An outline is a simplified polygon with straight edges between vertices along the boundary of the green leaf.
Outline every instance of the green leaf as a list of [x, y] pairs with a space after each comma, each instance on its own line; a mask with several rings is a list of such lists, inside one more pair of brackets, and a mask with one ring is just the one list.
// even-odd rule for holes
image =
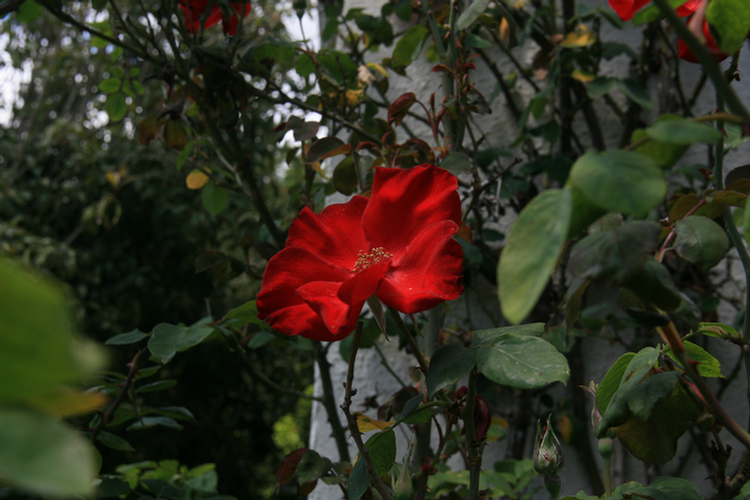
[[469, 6], [459, 17], [456, 24], [456, 28], [461, 31], [465, 30], [475, 22], [486, 9], [489, 3], [489, 0], [474, 0]]
[[492, 345], [504, 335], [509, 334], [513, 334], [519, 336], [526, 336], [541, 337], [544, 332], [544, 323], [531, 323], [526, 324], [476, 331], [472, 333], [471, 341], [472, 345], [477, 347], [481, 346]]
[[116, 93], [108, 96], [107, 100], [105, 104], [105, 109], [111, 122], [117, 122], [123, 119], [127, 112], [126, 97], [121, 93]]
[[354, 193], [358, 186], [359, 182], [356, 166], [354, 162], [353, 156], [347, 156], [335, 167], [333, 175], [333, 181], [336, 188], [339, 192], [348, 196]]
[[295, 70], [301, 77], [306, 78], [315, 71], [315, 66], [314, 62], [310, 56], [306, 54], [302, 53], [297, 58], [295, 62]]
[[679, 291], [674, 284], [668, 270], [661, 264], [653, 259], [648, 259], [643, 267], [638, 271], [630, 275], [623, 280], [621, 284], [632, 291], [633, 293], [646, 302], [652, 303], [661, 309], [667, 311], [672, 311], [678, 308], [682, 302], [682, 297]]
[[364, 460], [360, 457], [353, 466], [348, 481], [348, 500], [359, 500], [369, 487], [370, 485], [370, 478], [365, 465]]
[[476, 348], [468, 348], [455, 344], [446, 344], [438, 349], [432, 357], [426, 375], [426, 383], [428, 390], [428, 397], [430, 398], [438, 391], [452, 385], [469, 373], [476, 363]]
[[152, 332], [152, 336], [148, 343], [148, 346], [152, 354], [165, 364], [171, 360], [177, 352], [199, 344], [212, 333], [214, 328], [203, 323], [199, 322], [189, 327], [184, 327], [172, 325], [164, 323], [157, 325]]
[[723, 52], [731, 54], [739, 50], [748, 34], [750, 30], [750, 3], [744, 0], [712, 0], [708, 5], [706, 12], [706, 18], [712, 29], [715, 34], [716, 42]]
[[574, 275], [579, 278], [589, 278], [599, 280], [607, 280], [613, 278], [619, 282], [641, 269], [658, 243], [660, 227], [657, 223], [646, 221], [637, 221], [628, 223], [611, 230], [592, 234], [579, 241], [570, 253], [569, 268]]
[[476, 360], [479, 372], [489, 379], [501, 385], [523, 389], [540, 388], [557, 381], [567, 383], [570, 373], [566, 358], [561, 354], [547, 341], [537, 337], [507, 333], [498, 336], [493, 344], [478, 346]]
[[102, 477], [100, 483], [97, 488], [97, 498], [107, 498], [116, 497], [129, 494], [131, 490], [129, 483], [118, 478], [112, 477]]
[[115, 450], [122, 451], [135, 451], [135, 449], [124, 439], [106, 431], [101, 431], [96, 435], [96, 440], [108, 447]]
[[[639, 10], [632, 18], [633, 23], [637, 26], [658, 20], [662, 17], [660, 9], [655, 5], [652, 4]], [[670, 0], [669, 2], [672, 7], [675, 8], [686, 2], [688, 0]]]
[[569, 228], [572, 203], [570, 190], [553, 189], [544, 192], [533, 199], [522, 211], [511, 229], [497, 269], [500, 303], [504, 316], [512, 323], [520, 323], [530, 312], [541, 295], [562, 252]]
[[597, 388], [596, 395], [596, 406], [600, 413], [604, 414], [608, 407], [613, 396], [619, 388], [622, 382], [625, 371], [636, 354], [634, 353], [625, 353], [609, 369], [600, 383]]
[[145, 487], [159, 498], [166, 498], [172, 500], [183, 500], [187, 497], [189, 498], [188, 490], [177, 485], [160, 479], [142, 479], [141, 482]]
[[658, 373], [646, 379], [632, 388], [627, 395], [627, 402], [632, 414], [638, 418], [645, 421], [649, 419], [654, 406], [659, 399], [669, 396], [676, 385], [679, 381], [681, 373], [677, 371], [667, 371], [669, 372]]
[[[704, 377], [717, 378], [723, 378], [721, 371], [721, 363], [704, 349], [696, 344], [688, 341], [682, 341], [688, 355], [692, 361], [698, 362], [697, 368], [700, 375]], [[681, 363], [674, 354], [671, 348], [667, 347], [665, 351], [668, 355], [678, 363]]]
[[313, 450], [307, 450], [300, 460], [295, 473], [300, 483], [301, 484], [314, 481], [327, 473], [331, 466], [331, 462], [328, 458], [322, 457], [316, 452]]
[[415, 25], [408, 29], [397, 43], [392, 55], [392, 66], [396, 68], [404, 68], [409, 66], [413, 61], [417, 59], [428, 36], [429, 32], [428, 28], [422, 25]]
[[[0, 403], [19, 401], [36, 397], [54, 390], [58, 385], [77, 382], [87, 370], [77, 360], [80, 355], [86, 355], [88, 344], [74, 345], [72, 340], [76, 337], [71, 317], [68, 312], [65, 296], [56, 284], [45, 278], [27, 271], [23, 266], [5, 258], [0, 258], [0, 356]], [[95, 354], [100, 362], [100, 353]]]
[[195, 141], [190, 140], [192, 141], [188, 141], [178, 156], [176, 163], [176, 167], [177, 171], [180, 171], [182, 166], [187, 159], [193, 151]]
[[730, 247], [730, 242], [722, 227], [712, 220], [706, 217], [692, 215], [676, 222], [675, 226], [676, 236], [674, 243], [675, 250], [682, 258], [700, 267], [704, 272], [718, 264], [724, 258]]
[[591, 151], [580, 157], [573, 166], [570, 175], [570, 181], [591, 201], [604, 210], [626, 214], [643, 215], [660, 203], [666, 194], [667, 185], [661, 170], [653, 161], [636, 153], [620, 150], [612, 150], [604, 154]]
[[380, 476], [388, 473], [393, 465], [396, 457], [396, 442], [394, 429], [383, 432], [378, 432], [368, 439], [365, 445], [370, 454], [370, 460], [376, 474]]
[[722, 138], [722, 133], [718, 130], [705, 124], [682, 119], [680, 120], [664, 120], [658, 121], [646, 130], [646, 134], [653, 139], [663, 143], [686, 146], [696, 142], [708, 144], [717, 144]]
[[467, 33], [465, 37], [465, 44], [470, 47], [478, 49], [487, 49], [492, 47], [493, 45], [491, 42], [479, 36], [472, 33]]
[[720, 338], [724, 340], [738, 340], [741, 338], [741, 334], [735, 329], [725, 324], [714, 322], [707, 322], [703, 323], [700, 323], [696, 333], [712, 337]]
[[598, 77], [587, 85], [587, 93], [590, 98], [594, 99], [603, 95], [607, 94], [615, 85], [616, 79], [609, 77]]
[[207, 212], [211, 215], [215, 216], [221, 213], [226, 208], [227, 202], [227, 197], [226, 190], [221, 187], [215, 186], [213, 182], [209, 182], [202, 188], [201, 195], [202, 203]]
[[143, 385], [137, 388], [137, 392], [141, 393], [150, 392], [154, 392], [164, 390], [172, 387], [176, 385], [177, 381], [172, 379], [167, 379]]
[[180, 430], [184, 427], [171, 418], [164, 416], [149, 416], [139, 418], [136, 422], [129, 426], [127, 430], [138, 430], [150, 428], [157, 426], [161, 426], [178, 430]]
[[145, 338], [149, 336], [150, 334], [142, 332], [138, 329], [134, 329], [134, 330], [128, 333], [119, 334], [112, 337], [105, 342], [105, 344], [110, 345], [126, 345], [136, 343]]
[[18, 11], [16, 15], [16, 20], [21, 23], [25, 24], [29, 24], [35, 20], [41, 15], [43, 8], [34, 0], [24, 0], [20, 5]]
[[65, 497], [87, 495], [92, 492], [92, 482], [96, 473], [95, 451], [89, 442], [68, 426], [51, 417], [26, 410], [5, 408], [0, 411], [0, 477], [9, 483], [42, 496]]
[[644, 108], [649, 110], [654, 108], [654, 103], [649, 93], [636, 81], [628, 79], [622, 80], [616, 79], [615, 84], [629, 99]]
[[246, 303], [230, 311], [225, 315], [224, 319], [235, 319], [240, 321], [243, 323], [251, 323], [263, 325], [266, 323], [257, 317], [258, 313], [257, 305], [255, 300]]
[[121, 79], [117, 78], [110, 78], [103, 81], [98, 85], [99, 91], [108, 94], [112, 94], [119, 91], [122, 85]]
[[471, 171], [471, 160], [463, 153], [451, 153], [441, 162], [440, 167], [456, 175], [462, 173]]
[[[605, 396], [602, 396], [602, 401], [597, 395], [597, 404], [602, 414], [602, 418], [596, 430], [597, 437], [603, 437], [609, 428], [619, 426], [625, 423], [631, 414], [628, 404], [628, 396], [630, 391], [648, 375], [657, 364], [660, 351], [651, 347], [645, 347], [630, 359], [626, 369], [622, 370], [622, 375], [619, 381], [619, 386], [610, 399], [605, 411], [602, 411]], [[622, 366], [623, 355], [610, 371], [614, 370], [613, 377], [618, 375]], [[615, 381], [610, 378], [609, 384]], [[609, 372], [605, 378], [609, 377]]]

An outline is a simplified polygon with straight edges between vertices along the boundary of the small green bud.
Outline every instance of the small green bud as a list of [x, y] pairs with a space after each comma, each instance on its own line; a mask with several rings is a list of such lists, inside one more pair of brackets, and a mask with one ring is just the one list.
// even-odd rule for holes
[[603, 459], [607, 460], [612, 456], [614, 449], [614, 443], [612, 439], [608, 437], [606, 437], [599, 440], [598, 445], [599, 452]]
[[546, 426], [541, 426], [541, 420], [537, 422], [536, 446], [533, 458], [533, 465], [535, 470], [540, 474], [547, 476], [555, 476], [564, 464], [564, 457], [561, 445], [552, 428], [548, 417]]

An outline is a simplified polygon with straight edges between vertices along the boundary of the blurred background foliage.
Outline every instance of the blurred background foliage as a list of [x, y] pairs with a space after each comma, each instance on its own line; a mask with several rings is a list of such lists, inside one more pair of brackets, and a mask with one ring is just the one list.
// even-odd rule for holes
[[[137, 66], [142, 74], [138, 81], [149, 87], [144, 97], [127, 97], [128, 115], [118, 123], [109, 122], [97, 85], [119, 67], [126, 71], [133, 62], [92, 47], [89, 38], [44, 12], [33, 21], [22, 24], [12, 15], [0, 22], [0, 40], [6, 51], [6, 68], [16, 67], [15, 81], [22, 80], [16, 103], [2, 103], [13, 111], [0, 125], [0, 251], [64, 281], [70, 289], [81, 331], [102, 343], [114, 335], [136, 329], [148, 332], [158, 323], [191, 323], [212, 313], [216, 318], [253, 297], [259, 286], [259, 276], [251, 272], [230, 280], [236, 273], [199, 272], [217, 251], [239, 258], [256, 252], [251, 243], [261, 228], [250, 204], [242, 196], [230, 197], [227, 211], [211, 216], [201, 205], [201, 191], [187, 189], [185, 179], [190, 167], [175, 168], [178, 153], [160, 141], [139, 145], [137, 123], [160, 108], [163, 83], [143, 76], [158, 71], [147, 64]], [[246, 359], [219, 343], [203, 344], [180, 356], [159, 372], [159, 377], [178, 380], [169, 390], [146, 395], [164, 405], [185, 406], [196, 418], [181, 431], [159, 427], [138, 432], [121, 432], [138, 452], [117, 451], [98, 446], [104, 458], [102, 473], [113, 473], [115, 465], [146, 460], [177, 459], [189, 468], [208, 462], [216, 463], [220, 480], [219, 493], [244, 498], [257, 498], [272, 493], [276, 469], [284, 454], [307, 440], [310, 403], [261, 382], [256, 373], [266, 373], [270, 380], [303, 392], [312, 382], [311, 363], [307, 351], [295, 349], [279, 339]], [[284, 149], [265, 139], [272, 131], [271, 109], [257, 102], [251, 115], [257, 139], [258, 170], [262, 173], [273, 211], [287, 207], [273, 168]], [[137, 349], [129, 346], [110, 350], [112, 370], [123, 371]], [[283, 38], [283, 25], [271, 18], [263, 28]], [[86, 4], [72, 4], [72, 9], [90, 9]]]

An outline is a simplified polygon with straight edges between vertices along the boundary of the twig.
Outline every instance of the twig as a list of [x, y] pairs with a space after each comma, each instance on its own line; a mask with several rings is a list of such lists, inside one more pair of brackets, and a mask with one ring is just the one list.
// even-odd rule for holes
[[124, 401], [128, 392], [132, 385], [138, 370], [138, 363], [142, 354], [146, 352], [147, 348], [144, 348], [139, 350], [129, 364], [130, 368], [125, 381], [120, 388], [120, 391], [110, 407], [97, 425], [92, 431], [92, 438], [95, 440], [97, 436], [106, 425], [112, 418], [115, 412]]
[[346, 416], [350, 432], [359, 451], [359, 458], [364, 461], [374, 487], [380, 493], [382, 500], [391, 500], [392, 496], [390, 492], [378, 475], [373, 466], [369, 456], [369, 452], [364, 445], [357, 423], [350, 411], [351, 403], [351, 397], [357, 392], [352, 387], [354, 372], [354, 367], [357, 353], [362, 335], [363, 324], [360, 320], [357, 324], [354, 334], [351, 353], [345, 386], [345, 392], [344, 403], [340, 406]]
[[331, 366], [321, 345], [320, 341], [313, 341], [313, 350], [319, 367], [321, 383], [323, 391], [323, 404], [326, 410], [338, 451], [340, 460], [349, 462], [350, 458], [345, 433], [340, 421], [336, 404], [334, 399], [332, 383], [330, 373]]

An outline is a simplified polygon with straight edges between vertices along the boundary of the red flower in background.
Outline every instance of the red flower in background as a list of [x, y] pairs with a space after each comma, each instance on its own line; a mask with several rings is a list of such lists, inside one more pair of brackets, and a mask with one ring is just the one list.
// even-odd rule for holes
[[[651, 0], [609, 0], [609, 5], [619, 16], [624, 21], [628, 21], [642, 8], [651, 2]], [[697, 10], [699, 5], [703, 0], [689, 0], [675, 10], [679, 16], [686, 16], [692, 14]]]
[[458, 298], [464, 289], [461, 284], [463, 252], [460, 244], [453, 239], [458, 230], [461, 212], [456, 178], [448, 172], [431, 165], [422, 165], [406, 170], [379, 167], [375, 172], [371, 199], [356, 195], [348, 203], [331, 205], [317, 215], [305, 207], [291, 226], [286, 247], [269, 261], [257, 299], [259, 317], [282, 333], [326, 341], [341, 340], [353, 331], [365, 301], [374, 294], [384, 303], [404, 313], [414, 313], [429, 309], [444, 301]]
[[[710, 32], [709, 26], [704, 18], [702, 26], [702, 31], [706, 46], [717, 61], [722, 61], [728, 57], [728, 54], [721, 51]], [[695, 63], [699, 63], [697, 58], [681, 38], [678, 41], [678, 57], [684, 60]]]
[[222, 21], [222, 27], [225, 34], [232, 35], [236, 34], [239, 19], [237, 15], [242, 15], [243, 19], [250, 13], [250, 3], [230, 3], [231, 9], [235, 12], [230, 16], [224, 16], [217, 0], [185, 0], [180, 0], [179, 5], [184, 12], [187, 26], [190, 33], [194, 33], [199, 32], [203, 16], [211, 3], [211, 9], [205, 20], [204, 29], [212, 27]]

